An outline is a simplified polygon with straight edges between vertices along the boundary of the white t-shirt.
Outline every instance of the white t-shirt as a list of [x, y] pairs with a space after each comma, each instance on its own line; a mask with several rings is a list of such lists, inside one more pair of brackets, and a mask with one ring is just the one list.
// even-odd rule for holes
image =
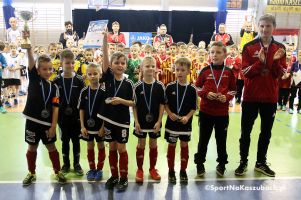
[[18, 29], [14, 30], [10, 28], [8, 28], [6, 34], [7, 32], [7, 40], [10, 44], [12, 42], [16, 43], [17, 37], [22, 36], [22, 35], [21, 31], [17, 28]]
[[[22, 60], [20, 57], [21, 56], [12, 57], [9, 53], [9, 57], [8, 55], [6, 62], [7, 60], [7, 68], [20, 66], [20, 65], [23, 61]], [[21, 73], [20, 69], [14, 71], [10, 71], [7, 69], [7, 71], [8, 75], [7, 75], [9, 79], [20, 79], [21, 77]]]

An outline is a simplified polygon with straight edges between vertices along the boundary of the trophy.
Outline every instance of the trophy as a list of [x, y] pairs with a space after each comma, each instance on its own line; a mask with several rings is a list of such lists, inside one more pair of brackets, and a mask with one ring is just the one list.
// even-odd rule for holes
[[[29, 21], [31, 20], [33, 16], [33, 12], [29, 11], [20, 11], [20, 13], [19, 14], [21, 19], [25, 22], [24, 26], [24, 30], [22, 31], [26, 32], [29, 32], [28, 20]], [[21, 43], [21, 48], [24, 49], [30, 49], [31, 47], [31, 43], [29, 39], [27, 38], [25, 39], [23, 39]]]

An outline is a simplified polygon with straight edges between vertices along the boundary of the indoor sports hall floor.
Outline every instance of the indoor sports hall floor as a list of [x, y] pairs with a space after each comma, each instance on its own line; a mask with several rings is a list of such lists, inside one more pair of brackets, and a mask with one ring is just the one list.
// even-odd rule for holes
[[[239, 104], [231, 109], [227, 145], [229, 160], [224, 178], [218, 178], [215, 172], [216, 161], [216, 148], [213, 134], [209, 146], [206, 165], [206, 174], [203, 179], [196, 177], [196, 170], [193, 160], [193, 156], [197, 149], [198, 133], [197, 117], [195, 116], [193, 124], [194, 128], [190, 144], [190, 158], [188, 166], [189, 185], [180, 185], [179, 182], [175, 185], [168, 184], [168, 173], [166, 156], [167, 144], [162, 136], [158, 141], [159, 151], [157, 168], [159, 169], [162, 178], [160, 183], [148, 180], [148, 150], [144, 161], [145, 181], [143, 185], [137, 185], [134, 181], [136, 169], [135, 151], [137, 140], [132, 134], [127, 145], [129, 157], [129, 186], [126, 192], [121, 193], [105, 190], [104, 183], [109, 176], [108, 158], [105, 162], [104, 179], [99, 183], [88, 183], [85, 176], [77, 178], [73, 173], [68, 174], [69, 183], [62, 186], [56, 183], [46, 149], [43, 145], [39, 146], [37, 164], [37, 182], [27, 187], [22, 187], [22, 181], [27, 173], [27, 167], [25, 155], [27, 146], [24, 140], [24, 126], [25, 120], [20, 112], [25, 99], [22, 98], [18, 107], [9, 110], [8, 114], [0, 114], [0, 147], [1, 151], [0, 158], [0, 199], [10, 200], [29, 199], [125, 199], [171, 199], [251, 199], [274, 199], [300, 199], [301, 191], [301, 115], [297, 114], [290, 115], [286, 112], [278, 112], [275, 120], [272, 137], [268, 153], [268, 160], [271, 164], [271, 168], [276, 171], [276, 178], [269, 178], [254, 171], [258, 136], [260, 125], [259, 120], [256, 121], [252, 135], [248, 171], [246, 176], [242, 178], [234, 177], [234, 170], [238, 166], [239, 155], [240, 119]], [[81, 164], [86, 173], [88, 169], [88, 164], [86, 156], [86, 143], [81, 142]], [[176, 164], [177, 178], [179, 170], [179, 148], [177, 148]], [[59, 139], [56, 146], [61, 152], [61, 143]]]

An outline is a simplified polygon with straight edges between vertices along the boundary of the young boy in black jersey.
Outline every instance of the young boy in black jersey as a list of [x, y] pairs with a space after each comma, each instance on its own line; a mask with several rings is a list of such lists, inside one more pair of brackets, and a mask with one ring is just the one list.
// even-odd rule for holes
[[136, 151], [136, 159], [138, 168], [136, 174], [136, 183], [142, 183], [144, 178], [143, 170], [144, 152], [146, 140], [147, 135], [149, 135], [149, 152], [150, 166], [149, 171], [150, 175], [153, 180], [160, 180], [161, 177], [158, 172], [155, 168], [156, 163], [158, 154], [157, 145], [157, 140], [161, 135], [160, 133], [162, 118], [164, 110], [165, 99], [164, 90], [164, 85], [159, 81], [155, 80], [156, 60], [152, 57], [145, 57], [141, 64], [141, 68], [143, 77], [143, 80], [136, 83], [134, 89], [135, 101], [135, 105], [133, 109], [134, 116], [135, 120], [135, 127], [134, 134], [138, 139], [138, 143]]
[[[79, 100], [78, 107], [80, 110], [80, 116], [81, 132], [84, 140], [87, 141], [87, 156], [89, 164], [90, 169], [87, 173], [87, 181], [100, 181], [103, 176], [103, 171], [102, 171], [105, 159], [104, 133], [103, 124], [103, 120], [97, 117], [97, 114], [103, 112], [103, 108], [105, 97], [105, 93], [104, 88], [99, 82], [102, 75], [101, 67], [91, 62], [87, 67], [87, 79], [90, 83], [90, 85], [84, 88], [81, 92]], [[94, 139], [97, 143], [98, 151], [98, 163], [96, 168], [95, 162]]]
[[78, 100], [80, 93], [84, 86], [83, 80], [81, 76], [75, 74], [74, 69], [74, 54], [70, 50], [66, 49], [61, 52], [60, 57], [63, 69], [63, 72], [52, 81], [59, 87], [60, 95], [60, 101], [59, 118], [58, 122], [60, 129], [61, 133], [62, 147], [63, 161], [62, 172], [67, 174], [70, 170], [70, 165], [69, 152], [70, 148], [69, 143], [71, 139], [73, 146], [73, 163], [74, 171], [77, 175], [82, 176], [83, 172], [79, 162], [80, 158], [80, 132], [79, 111], [77, 107]]
[[[128, 185], [128, 156], [126, 148], [126, 143], [128, 142], [130, 122], [130, 116], [129, 107], [134, 106], [133, 95], [133, 82], [123, 76], [123, 75], [127, 67], [127, 59], [125, 55], [118, 52], [113, 54], [109, 63], [107, 39], [107, 33], [104, 33], [103, 52], [104, 61], [103, 62], [103, 79], [105, 83], [106, 93], [106, 99], [104, 109], [104, 113], [99, 115], [100, 118], [104, 120], [105, 139], [109, 144], [110, 147], [109, 158], [110, 167], [112, 175], [105, 184], [108, 189], [112, 189], [117, 183], [117, 189], [121, 191], [126, 189]], [[118, 152], [119, 154], [119, 164], [120, 180], [118, 173]]]
[[[56, 177], [59, 183], [66, 183], [66, 179], [61, 171], [59, 155], [55, 145], [56, 137], [56, 127], [58, 118], [59, 104], [59, 91], [56, 85], [48, 81], [53, 71], [51, 60], [48, 56], [43, 56], [39, 57], [35, 65], [32, 49], [28, 49], [28, 61], [29, 81], [27, 102], [23, 113], [26, 119], [25, 136], [25, 140], [28, 144], [28, 149], [26, 154], [29, 173], [23, 181], [23, 185], [25, 186], [29, 185], [36, 180], [36, 164], [37, 150], [40, 139], [48, 150], [50, 159], [51, 160]], [[29, 38], [29, 32], [25, 32], [23, 36], [25, 38]]]
[[186, 184], [188, 181], [186, 170], [189, 156], [188, 143], [190, 140], [192, 129], [192, 121], [193, 115], [197, 108], [197, 95], [195, 87], [191, 84], [187, 82], [187, 76], [190, 72], [191, 61], [187, 58], [180, 58], [175, 61], [175, 70], [177, 81], [169, 83], [166, 88], [166, 102], [165, 109], [168, 114], [168, 116], [165, 127], [165, 140], [169, 143], [167, 155], [169, 171], [169, 182], [175, 184], [176, 182], [176, 178], [174, 169], [175, 151], [176, 145], [178, 138], [180, 139], [181, 153], [181, 161], [180, 182]]

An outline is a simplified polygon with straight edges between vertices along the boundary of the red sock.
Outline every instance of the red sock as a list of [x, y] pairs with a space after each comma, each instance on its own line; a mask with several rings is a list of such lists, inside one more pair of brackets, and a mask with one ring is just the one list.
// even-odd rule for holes
[[57, 150], [54, 151], [50, 152], [49, 151], [49, 156], [52, 163], [55, 174], [57, 174], [60, 170], [61, 169], [60, 166], [59, 154]]
[[155, 148], [150, 148], [149, 154], [150, 160], [150, 169], [154, 169], [157, 161], [158, 151], [157, 152], [157, 147]]
[[127, 178], [128, 174], [128, 156], [127, 151], [124, 152], [119, 154], [120, 158], [119, 164], [120, 172], [120, 177], [123, 178]]
[[187, 169], [188, 162], [189, 156], [189, 151], [188, 146], [184, 147], [181, 147], [181, 170], [183, 170], [183, 171]]
[[26, 155], [28, 167], [28, 169], [31, 174], [35, 174], [36, 172], [35, 173], [36, 166], [36, 162], [37, 152], [27, 151]]
[[143, 170], [144, 154], [144, 149], [140, 148], [137, 147], [136, 150], [136, 156], [137, 166], [139, 170]]
[[118, 177], [118, 167], [117, 165], [118, 161], [118, 157], [117, 150], [113, 150], [112, 152], [110, 149], [109, 154], [109, 161], [111, 173], [113, 177]]
[[98, 159], [97, 170], [102, 170], [104, 165], [105, 157], [106, 157], [105, 148], [102, 148], [98, 150]]
[[90, 149], [86, 150], [88, 151], [87, 157], [88, 159], [90, 170], [94, 170], [96, 169], [95, 164], [95, 154], [94, 149]]
[[174, 167], [175, 155], [175, 148], [177, 147], [169, 144], [168, 147], [167, 157], [168, 163], [169, 171], [174, 171]]

